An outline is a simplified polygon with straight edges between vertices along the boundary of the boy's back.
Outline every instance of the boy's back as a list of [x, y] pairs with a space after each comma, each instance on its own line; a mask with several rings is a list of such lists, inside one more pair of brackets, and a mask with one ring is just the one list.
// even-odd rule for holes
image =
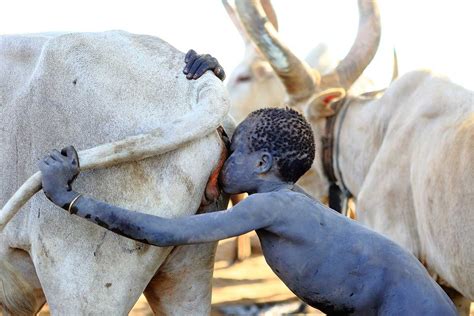
[[[279, 191], [253, 195], [249, 202], [270, 205], [262, 211], [274, 217], [273, 224], [268, 227], [257, 230], [266, 260], [272, 269], [295, 294], [309, 304], [318, 308], [327, 313], [350, 313], [367, 315], [381, 313], [410, 315], [448, 315], [454, 313], [454, 308], [446, 295], [430, 277], [416, 258], [388, 239], [337, 213], [304, 194], [291, 190], [285, 189]], [[440, 310], [443, 305], [448, 308]]]

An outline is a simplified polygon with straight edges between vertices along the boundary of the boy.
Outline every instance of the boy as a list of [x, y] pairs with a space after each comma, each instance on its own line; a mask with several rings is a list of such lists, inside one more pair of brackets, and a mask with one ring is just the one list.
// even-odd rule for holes
[[430, 277], [417, 259], [397, 245], [384, 237], [329, 209], [306, 194], [294, 184], [310, 167], [315, 155], [315, 147], [311, 127], [299, 113], [290, 109], [269, 109], [255, 111], [237, 127], [231, 142], [231, 154], [225, 163], [220, 176], [221, 187], [228, 195], [246, 192], [251, 195], [230, 210], [172, 219], [168, 219], [127, 210], [83, 196], [72, 190], [71, 185], [79, 173], [79, 160], [73, 147], [69, 147], [61, 152], [55, 150], [39, 163], [43, 176], [43, 189], [47, 197], [57, 205], [75, 214], [121, 235], [156, 246], [172, 246], [215, 241], [255, 230], [260, 240], [266, 261], [283, 282], [302, 300], [328, 314], [389, 315], [456, 315], [455, 309], [448, 297]]

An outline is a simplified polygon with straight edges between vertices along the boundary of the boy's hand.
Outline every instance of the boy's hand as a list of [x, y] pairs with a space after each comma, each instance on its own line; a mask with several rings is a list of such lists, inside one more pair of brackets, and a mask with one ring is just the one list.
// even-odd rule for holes
[[192, 49], [188, 51], [185, 57], [185, 61], [186, 65], [183, 71], [187, 79], [197, 79], [201, 77], [207, 70], [211, 70], [222, 82], [225, 78], [225, 73], [222, 67], [218, 62], [217, 59], [208, 54], [199, 55]]
[[39, 162], [39, 168], [42, 173], [42, 182], [43, 190], [48, 199], [58, 205], [63, 205], [71, 201], [62, 201], [65, 197], [67, 192], [71, 190], [71, 185], [78, 175], [80, 170], [77, 152], [73, 146], [68, 146], [60, 152], [58, 150], [54, 150]]

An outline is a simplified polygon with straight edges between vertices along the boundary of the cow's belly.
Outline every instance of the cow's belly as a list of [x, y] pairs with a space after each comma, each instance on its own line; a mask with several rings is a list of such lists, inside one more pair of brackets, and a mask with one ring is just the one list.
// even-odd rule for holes
[[[83, 313], [100, 311], [112, 314], [126, 313], [133, 305], [171, 249], [150, 246], [127, 239], [68, 213], [54, 206], [40, 192], [21, 213], [22, 219], [17, 218], [7, 227], [10, 232], [24, 227], [14, 227], [15, 224], [27, 222], [30, 252], [51, 310], [59, 314], [77, 313], [78, 307]], [[199, 206], [208, 177], [218, 160], [221, 148], [220, 141], [217, 135], [211, 135], [203, 139], [198, 140], [182, 148], [159, 157], [106, 169], [87, 172], [80, 175], [74, 187], [77, 191], [129, 209], [166, 217], [176, 217], [194, 213]]]
[[474, 299], [474, 255], [472, 251], [474, 247], [474, 236], [472, 228], [474, 224], [471, 207], [474, 203], [473, 179], [474, 141], [473, 109], [471, 104], [462, 104], [454, 111], [449, 111], [435, 102], [428, 101], [430, 106], [411, 107], [416, 113], [405, 112], [395, 119], [400, 120], [395, 129], [387, 131], [384, 143], [372, 165], [358, 198], [358, 219], [369, 227], [387, 236], [418, 257], [435, 279], [445, 285], [449, 285], [470, 299]]
[[[420, 137], [419, 146], [414, 155], [411, 180], [419, 233], [422, 246], [421, 253], [421, 258], [433, 275], [455, 288], [469, 299], [474, 300], [474, 234], [474, 218], [472, 214], [472, 205], [474, 205], [474, 188], [473, 184], [474, 174], [473, 164], [474, 160], [474, 117], [472, 113], [448, 127], [444, 125], [430, 127]], [[438, 139], [438, 144], [433, 146], [428, 139]]]

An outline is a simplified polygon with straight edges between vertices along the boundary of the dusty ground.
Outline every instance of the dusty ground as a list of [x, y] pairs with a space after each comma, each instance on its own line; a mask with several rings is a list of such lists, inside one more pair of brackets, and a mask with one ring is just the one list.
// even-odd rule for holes
[[[234, 264], [227, 268], [225, 262], [216, 262], [222, 267], [216, 269], [214, 273], [212, 303], [212, 316], [229, 315], [259, 315], [279, 315], [296, 311], [300, 308], [301, 304], [296, 298], [279, 280], [268, 267], [261, 255], [257, 255], [248, 259], [243, 262]], [[145, 298], [142, 296], [130, 314], [132, 316], [149, 316], [153, 315], [146, 302]], [[307, 308], [304, 314], [315, 315], [325, 315], [313, 309]]]

